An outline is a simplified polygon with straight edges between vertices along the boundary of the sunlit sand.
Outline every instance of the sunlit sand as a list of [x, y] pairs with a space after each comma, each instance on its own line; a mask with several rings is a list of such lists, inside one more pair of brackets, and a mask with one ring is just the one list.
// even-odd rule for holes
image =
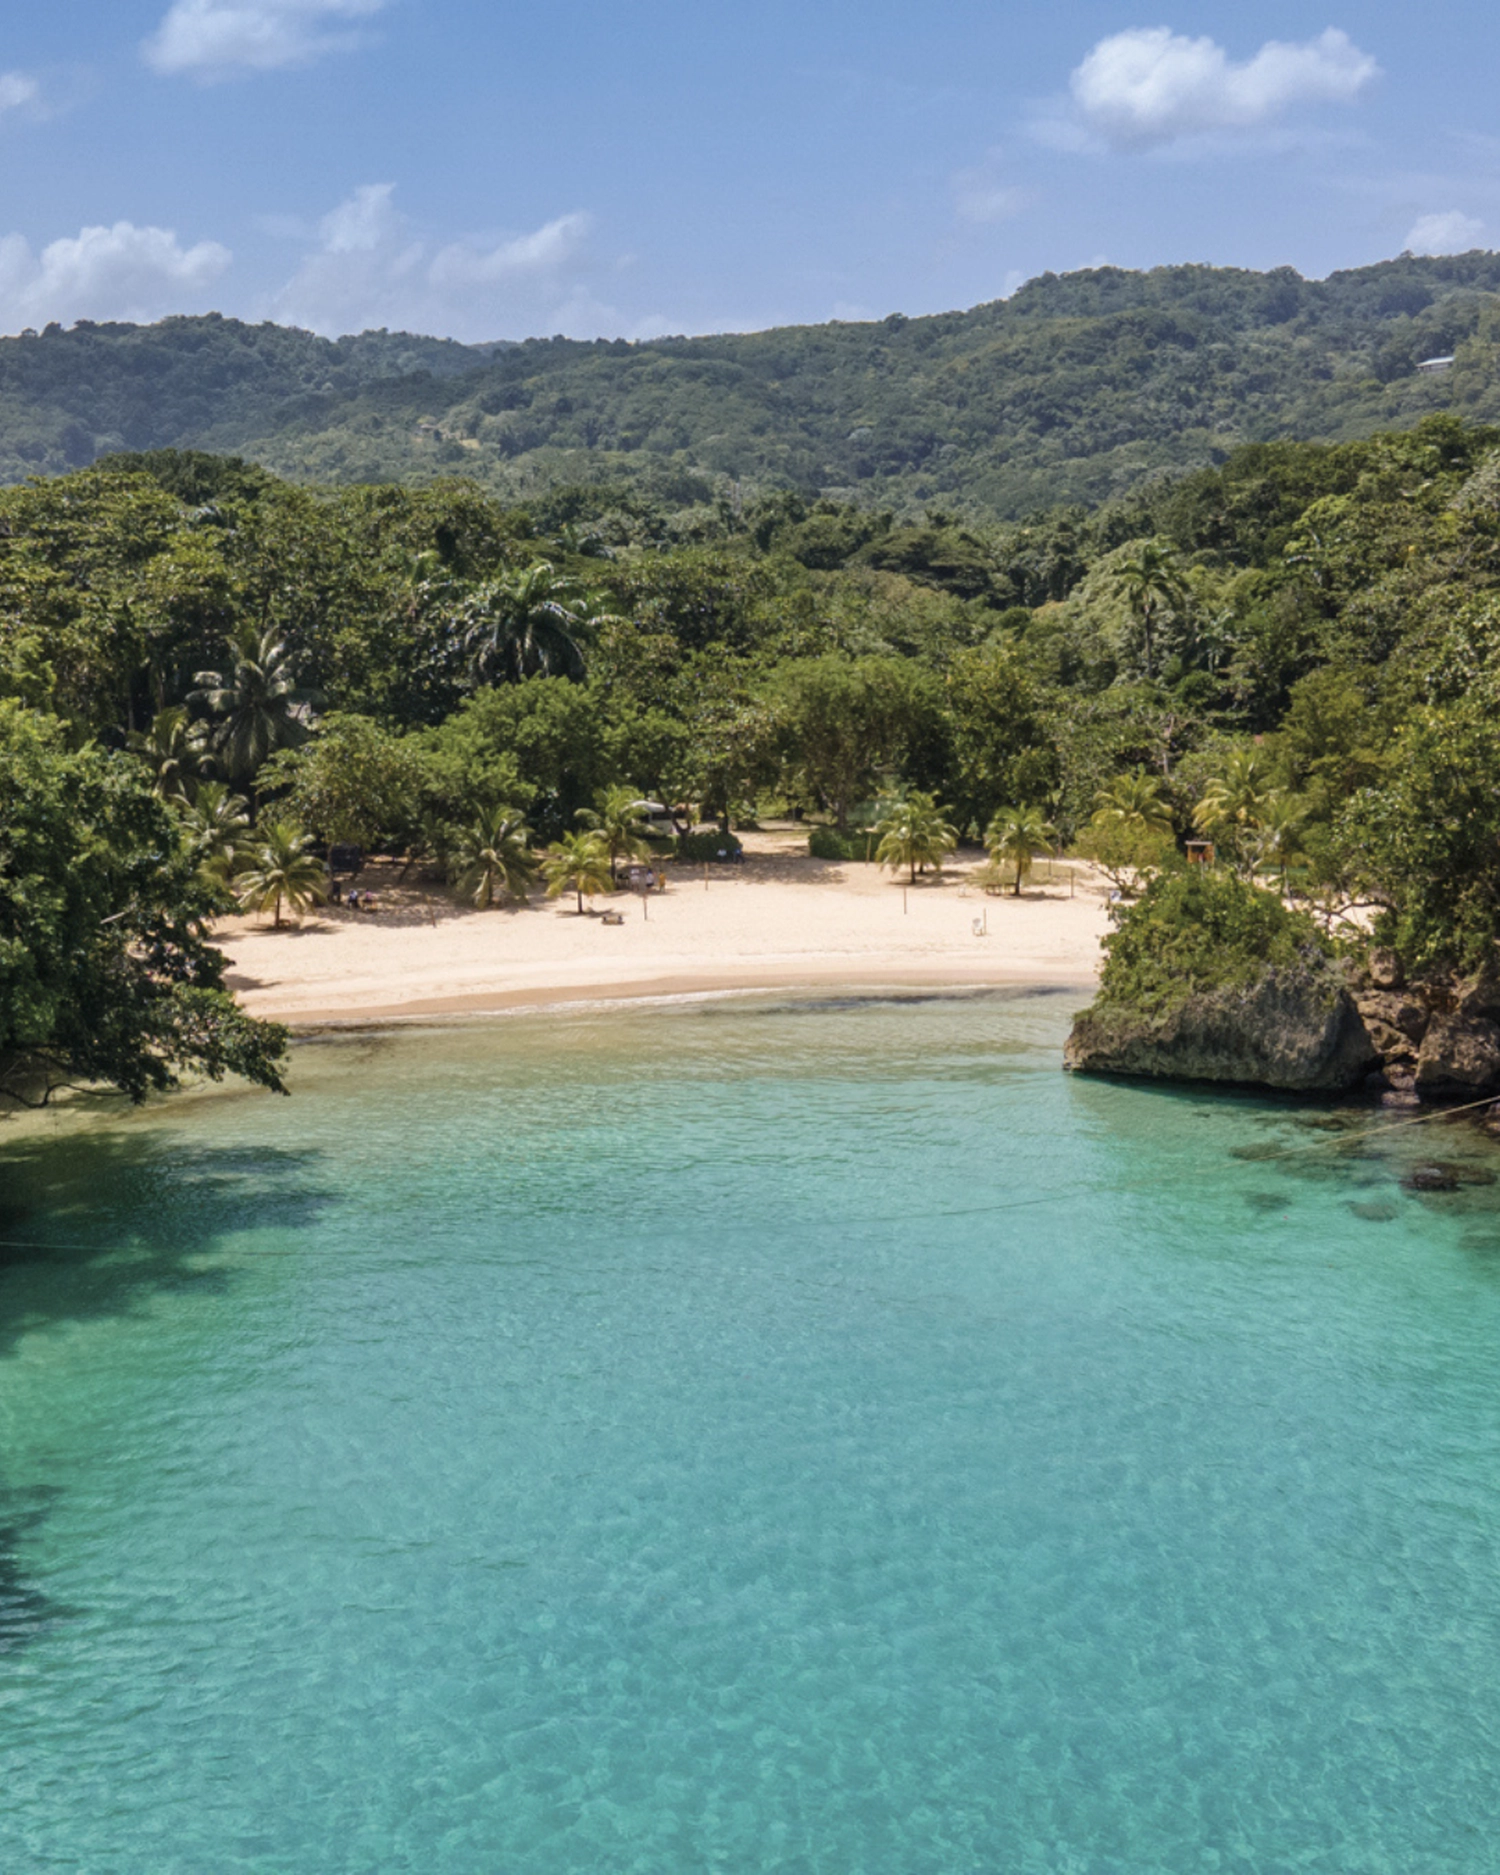
[[[1032, 983], [1090, 988], [1101, 960], [1099, 941], [1107, 930], [1108, 884], [1087, 868], [1039, 862], [1021, 898], [988, 896], [968, 881], [982, 854], [960, 855], [937, 882], [926, 878], [908, 889], [874, 865], [825, 863], [807, 858], [805, 835], [765, 832], [744, 835], [747, 862], [735, 867], [669, 864], [666, 892], [596, 899], [590, 915], [577, 916], [574, 898], [534, 898], [528, 907], [479, 911], [438, 888], [397, 884], [400, 867], [376, 865], [360, 881], [378, 893], [379, 909], [368, 914], [322, 908], [278, 933], [259, 918], [223, 920], [216, 939], [233, 961], [228, 981], [250, 1013], [300, 1024], [472, 1012], [552, 1002], [839, 984], [939, 986]], [[622, 913], [622, 924], [606, 924], [599, 914], [607, 908]]]

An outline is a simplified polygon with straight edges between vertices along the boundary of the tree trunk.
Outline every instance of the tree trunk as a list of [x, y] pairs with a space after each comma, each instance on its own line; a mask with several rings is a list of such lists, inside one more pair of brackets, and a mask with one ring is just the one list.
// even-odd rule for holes
[[282, 929], [281, 907], [282, 901], [282, 894], [278, 891], [275, 896], [274, 906], [273, 929]]
[[580, 885], [576, 887], [577, 901], [577, 915], [583, 915], [583, 897]]
[[1018, 857], [1016, 861], [1016, 876], [1013, 889], [1013, 896], [1017, 898], [1021, 895], [1021, 889], [1025, 870], [1022, 860]]

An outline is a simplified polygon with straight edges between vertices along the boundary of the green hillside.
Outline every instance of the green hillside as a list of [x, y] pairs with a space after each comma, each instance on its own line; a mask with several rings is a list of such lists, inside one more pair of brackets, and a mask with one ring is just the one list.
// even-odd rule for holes
[[[285, 476], [321, 482], [418, 481], [461, 472], [511, 500], [562, 482], [637, 481], [664, 498], [686, 504], [726, 484], [818, 490], [863, 505], [913, 510], [935, 502], [982, 516], [1016, 516], [1057, 502], [1108, 500], [1158, 471], [1208, 466], [1245, 441], [1355, 438], [1447, 410], [1484, 422], [1499, 417], [1500, 255], [1481, 252], [1450, 258], [1408, 257], [1310, 282], [1287, 268], [1268, 273], [1186, 266], [1137, 273], [1105, 268], [1033, 280], [1012, 297], [960, 313], [643, 343], [542, 340], [483, 347], [381, 332], [337, 340], [215, 317], [170, 319], [151, 327], [85, 324], [0, 341], [0, 479], [79, 467], [110, 451], [186, 446], [246, 455]], [[1421, 360], [1450, 353], [1451, 369], [1420, 374]]]

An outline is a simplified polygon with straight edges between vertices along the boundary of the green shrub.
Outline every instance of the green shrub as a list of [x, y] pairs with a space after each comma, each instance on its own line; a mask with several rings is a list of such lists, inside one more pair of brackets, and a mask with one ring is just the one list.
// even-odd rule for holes
[[843, 836], [833, 827], [814, 827], [810, 833], [808, 845], [810, 857], [830, 861], [872, 861], [880, 838], [872, 831]]
[[707, 863], [738, 860], [742, 853], [742, 845], [735, 835], [711, 831], [690, 833], [677, 837], [677, 854], [679, 859], [695, 863]]
[[1276, 894], [1251, 885], [1224, 869], [1196, 866], [1157, 875], [1146, 887], [1137, 902], [1119, 914], [1117, 928], [1105, 941], [1107, 959], [1101, 978], [1098, 1003], [1142, 1010], [1160, 1010], [1192, 994], [1252, 982], [1266, 965], [1286, 965], [1331, 954], [1330, 945], [1307, 914], [1288, 910]]

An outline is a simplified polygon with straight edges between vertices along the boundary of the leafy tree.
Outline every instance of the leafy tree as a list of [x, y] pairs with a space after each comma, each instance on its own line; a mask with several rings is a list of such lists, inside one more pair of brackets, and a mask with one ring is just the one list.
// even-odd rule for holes
[[985, 844], [994, 864], [1009, 863], [1014, 867], [1013, 895], [1019, 897], [1034, 858], [1051, 850], [1055, 832], [1040, 809], [1032, 805], [1002, 807], [993, 818], [985, 832]]
[[766, 693], [782, 733], [788, 764], [795, 779], [833, 811], [839, 832], [847, 832], [851, 808], [868, 795], [877, 775], [894, 768], [936, 715], [936, 694], [925, 673], [900, 660], [876, 657], [853, 659], [831, 656], [788, 661], [776, 670]]
[[549, 897], [555, 897], [570, 889], [577, 893], [577, 913], [583, 915], [583, 896], [609, 891], [613, 884], [606, 845], [600, 833], [584, 831], [564, 834], [548, 848], [543, 867]]
[[531, 831], [522, 815], [512, 808], [502, 805], [483, 811], [473, 825], [462, 834], [450, 858], [456, 887], [477, 905], [487, 910], [493, 903], [497, 890], [523, 904], [540, 865], [531, 848]]
[[244, 909], [259, 912], [273, 910], [273, 928], [281, 930], [283, 903], [295, 916], [327, 896], [329, 884], [326, 866], [309, 851], [310, 839], [289, 821], [276, 820], [258, 828], [244, 846], [241, 869], [234, 876], [234, 890]]
[[958, 844], [957, 830], [946, 820], [946, 810], [938, 805], [932, 794], [913, 789], [892, 801], [876, 825], [875, 832], [880, 837], [875, 856], [881, 867], [909, 866], [911, 882], [915, 883], [919, 867], [925, 869], [929, 864], [940, 874], [943, 860]]
[[1305, 803], [1281, 790], [1275, 790], [1261, 803], [1256, 820], [1253, 847], [1256, 866], [1279, 873], [1280, 889], [1284, 894], [1289, 892], [1291, 869], [1306, 864], [1308, 855], [1304, 844], [1307, 830], [1307, 811]]
[[136, 1100], [177, 1085], [183, 1074], [238, 1074], [261, 1086], [280, 1090], [286, 1031], [244, 1016], [223, 988], [224, 958], [201, 935], [215, 896], [199, 881], [194, 857], [136, 763], [90, 746], [72, 749], [64, 726], [10, 701], [0, 701], [0, 1008], [0, 1097], [23, 1104], [43, 1100], [59, 1085], [83, 1081], [117, 1088]]
[[431, 773], [415, 739], [393, 734], [369, 718], [341, 711], [324, 716], [314, 736], [296, 747], [273, 754], [260, 773], [261, 793], [279, 793], [278, 814], [307, 829], [320, 840], [372, 847], [383, 836], [402, 837], [416, 826]]
[[1398, 739], [1381, 785], [1355, 793], [1335, 822], [1336, 844], [1356, 892], [1376, 906], [1375, 940], [1394, 949], [1413, 972], [1482, 967], [1491, 960], [1500, 926], [1500, 799], [1493, 781], [1500, 768], [1500, 727], [1489, 712], [1466, 708], [1416, 711]]
[[209, 746], [231, 780], [252, 780], [265, 761], [279, 749], [299, 746], [310, 735], [309, 711], [322, 700], [318, 692], [298, 685], [290, 652], [273, 631], [258, 633], [246, 624], [227, 638], [232, 662], [222, 671], [204, 670], [196, 674], [190, 699], [218, 718], [209, 732]]

